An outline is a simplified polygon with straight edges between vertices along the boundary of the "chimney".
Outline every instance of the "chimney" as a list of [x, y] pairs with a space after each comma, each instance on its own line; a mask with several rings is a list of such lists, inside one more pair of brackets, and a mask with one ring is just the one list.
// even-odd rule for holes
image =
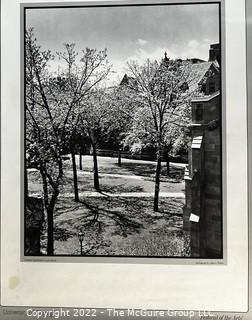
[[221, 53], [220, 44], [212, 44], [210, 45], [209, 56], [209, 61], [213, 61], [217, 60], [220, 66], [221, 64]]

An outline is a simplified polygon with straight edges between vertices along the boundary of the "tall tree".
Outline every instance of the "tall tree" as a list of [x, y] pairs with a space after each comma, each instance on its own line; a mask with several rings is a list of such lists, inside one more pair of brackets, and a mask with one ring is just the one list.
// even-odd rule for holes
[[[49, 70], [49, 65], [55, 59], [50, 51], [43, 51], [38, 44], [32, 28], [26, 32], [25, 76], [26, 90], [25, 104], [26, 108], [26, 150], [28, 159], [40, 172], [43, 184], [44, 203], [47, 214], [47, 255], [53, 255], [54, 251], [53, 235], [54, 225], [54, 211], [57, 199], [59, 194], [63, 176], [63, 160], [62, 153], [68, 144], [74, 154], [73, 145], [75, 142], [79, 120], [80, 105], [85, 97], [106, 77], [110, 69], [107, 60], [107, 55], [106, 50], [102, 51], [87, 48], [83, 50], [79, 63], [76, 63], [77, 54], [74, 50], [74, 44], [66, 44], [63, 52], [57, 54], [67, 63], [67, 68], [55, 77]], [[76, 191], [77, 179], [76, 168], [74, 168], [75, 191]], [[74, 163], [75, 157], [72, 157]]]
[[[72, 162], [72, 163], [75, 201], [79, 201], [77, 169], [75, 156], [77, 143], [80, 144], [82, 134], [80, 126], [81, 125], [80, 118], [80, 114], [82, 111], [81, 105], [84, 105], [87, 98], [101, 82], [103, 82], [110, 72], [111, 66], [107, 59], [107, 50], [105, 49], [101, 51], [87, 48], [80, 53], [75, 51], [75, 44], [71, 43], [72, 44], [64, 44], [64, 51], [57, 53], [58, 57], [65, 62], [65, 66], [60, 75], [60, 79], [62, 79], [62, 93], [65, 98], [65, 103], [68, 107], [71, 123], [68, 124], [71, 133], [69, 141], [69, 146]], [[99, 189], [97, 182], [97, 177], [96, 182], [97, 189]], [[81, 164], [81, 158], [80, 161], [80, 169], [82, 169]], [[93, 160], [97, 162], [97, 157]]]
[[92, 90], [86, 100], [83, 102], [82, 109], [80, 116], [82, 124], [84, 131], [89, 139], [92, 147], [93, 162], [94, 184], [94, 188], [99, 192], [100, 190], [99, 175], [97, 154], [97, 150], [99, 143], [108, 133], [110, 129], [111, 121], [111, 115], [110, 100], [108, 94], [106, 94], [106, 90], [102, 88], [99, 88]]
[[135, 116], [136, 121], [134, 128], [138, 131], [136, 135], [141, 143], [145, 140], [152, 143], [155, 147], [156, 151], [156, 166], [155, 179], [154, 202], [154, 211], [158, 211], [161, 167], [162, 156], [166, 148], [170, 143], [169, 132], [172, 133], [175, 127], [185, 126], [186, 118], [182, 116], [188, 109], [190, 97], [193, 92], [188, 91], [190, 78], [190, 64], [183, 63], [179, 60], [170, 60], [165, 56], [161, 63], [148, 60], [142, 65], [134, 61], [128, 62], [128, 68], [131, 76], [134, 80], [134, 85], [130, 86], [135, 95], [138, 106], [138, 110]]
[[26, 93], [25, 101], [26, 113], [26, 150], [28, 158], [39, 171], [42, 177], [44, 197], [44, 203], [47, 214], [47, 254], [52, 255], [54, 250], [53, 245], [53, 217], [55, 205], [59, 194], [59, 190], [63, 174], [63, 163], [61, 155], [61, 151], [64, 134], [61, 127], [61, 121], [62, 117], [58, 114], [57, 108], [60, 101], [52, 99], [50, 92], [59, 90], [57, 86], [50, 78], [48, 71], [48, 64], [54, 58], [50, 51], [42, 51], [38, 45], [32, 29], [26, 31], [26, 59], [25, 63], [26, 67], [25, 73]]
[[120, 85], [109, 90], [108, 96], [110, 100], [109, 106], [110, 110], [109, 116], [110, 118], [110, 125], [108, 135], [108, 139], [113, 142], [114, 147], [116, 147], [118, 151], [118, 166], [122, 166], [122, 161], [121, 156], [122, 150], [125, 144], [124, 141], [130, 129], [134, 124], [134, 115], [136, 111], [137, 106], [135, 98], [132, 94], [128, 87], [124, 85]]

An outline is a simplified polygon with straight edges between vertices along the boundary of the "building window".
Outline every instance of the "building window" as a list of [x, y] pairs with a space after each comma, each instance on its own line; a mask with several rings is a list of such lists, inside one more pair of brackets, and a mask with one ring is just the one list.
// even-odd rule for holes
[[180, 89], [184, 92], [188, 90], [189, 88], [188, 84], [186, 81], [184, 82], [183, 83], [180, 87]]
[[195, 114], [195, 120], [198, 121], [202, 121], [203, 119], [203, 104], [198, 104], [196, 105]]

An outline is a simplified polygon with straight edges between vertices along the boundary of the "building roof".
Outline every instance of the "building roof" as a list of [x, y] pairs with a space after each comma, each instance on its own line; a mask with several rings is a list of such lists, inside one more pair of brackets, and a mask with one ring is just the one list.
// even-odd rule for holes
[[135, 86], [136, 82], [135, 78], [133, 77], [131, 77], [126, 74], [125, 74], [122, 79], [120, 83], [120, 85], [126, 85]]
[[191, 101], [192, 103], [201, 102], [206, 102], [210, 101], [216, 97], [220, 95], [220, 91], [218, 91], [210, 95], [201, 95], [203, 96], [199, 95], [194, 97]]
[[197, 90], [199, 85], [203, 80], [210, 68], [213, 64], [213, 62], [204, 62], [200, 63], [191, 64], [188, 66], [189, 70], [189, 75], [187, 83], [188, 83], [189, 89], [192, 93], [193, 92]]
[[[207, 73], [211, 70], [209, 69], [214, 68], [218, 73], [219, 71], [219, 65], [217, 61], [208, 61], [208, 62], [198, 59], [189, 59], [185, 60], [181, 60], [182, 65], [181, 65], [185, 70], [185, 80], [182, 84], [186, 83], [188, 86], [189, 92], [197, 92], [200, 85], [203, 84], [204, 80], [207, 76]], [[129, 76], [125, 74], [122, 79], [120, 85], [128, 85], [132, 87], [136, 87], [136, 81], [134, 77]], [[165, 55], [165, 57], [162, 62], [168, 62], [169, 60]]]

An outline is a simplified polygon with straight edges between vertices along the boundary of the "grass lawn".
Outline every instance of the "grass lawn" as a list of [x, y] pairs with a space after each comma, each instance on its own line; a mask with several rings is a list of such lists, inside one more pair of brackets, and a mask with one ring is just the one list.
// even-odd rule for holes
[[[56, 207], [54, 220], [55, 226], [54, 239], [55, 237], [55, 255], [80, 255], [80, 246], [77, 235], [80, 230], [84, 231], [83, 251], [85, 255], [116, 255], [139, 256], [185, 256], [189, 255], [188, 244], [188, 235], [182, 231], [182, 210], [184, 203], [184, 198], [172, 197], [160, 197], [160, 209], [158, 213], [153, 212], [153, 200], [155, 163], [146, 161], [122, 159], [122, 167], [117, 167], [117, 158], [98, 157], [101, 190], [110, 194], [104, 195], [96, 194], [90, 197], [85, 192], [93, 192], [92, 158], [88, 156], [83, 156], [83, 171], [78, 170], [78, 177], [80, 196], [80, 203], [75, 203], [71, 195], [73, 191], [73, 186], [70, 160], [65, 161], [65, 172], [64, 181]], [[165, 166], [162, 170], [160, 192], [183, 193], [184, 189], [183, 175], [184, 171], [182, 166], [172, 164], [170, 177], [165, 176]], [[29, 175], [29, 193], [42, 193], [41, 181], [39, 175], [35, 170], [30, 170]], [[131, 193], [130, 197], [119, 195], [126, 192]], [[44, 233], [43, 246], [46, 246], [46, 233]], [[113, 193], [120, 194], [115, 197], [108, 195]], [[141, 197], [141, 193], [148, 193], [146, 197]]]

